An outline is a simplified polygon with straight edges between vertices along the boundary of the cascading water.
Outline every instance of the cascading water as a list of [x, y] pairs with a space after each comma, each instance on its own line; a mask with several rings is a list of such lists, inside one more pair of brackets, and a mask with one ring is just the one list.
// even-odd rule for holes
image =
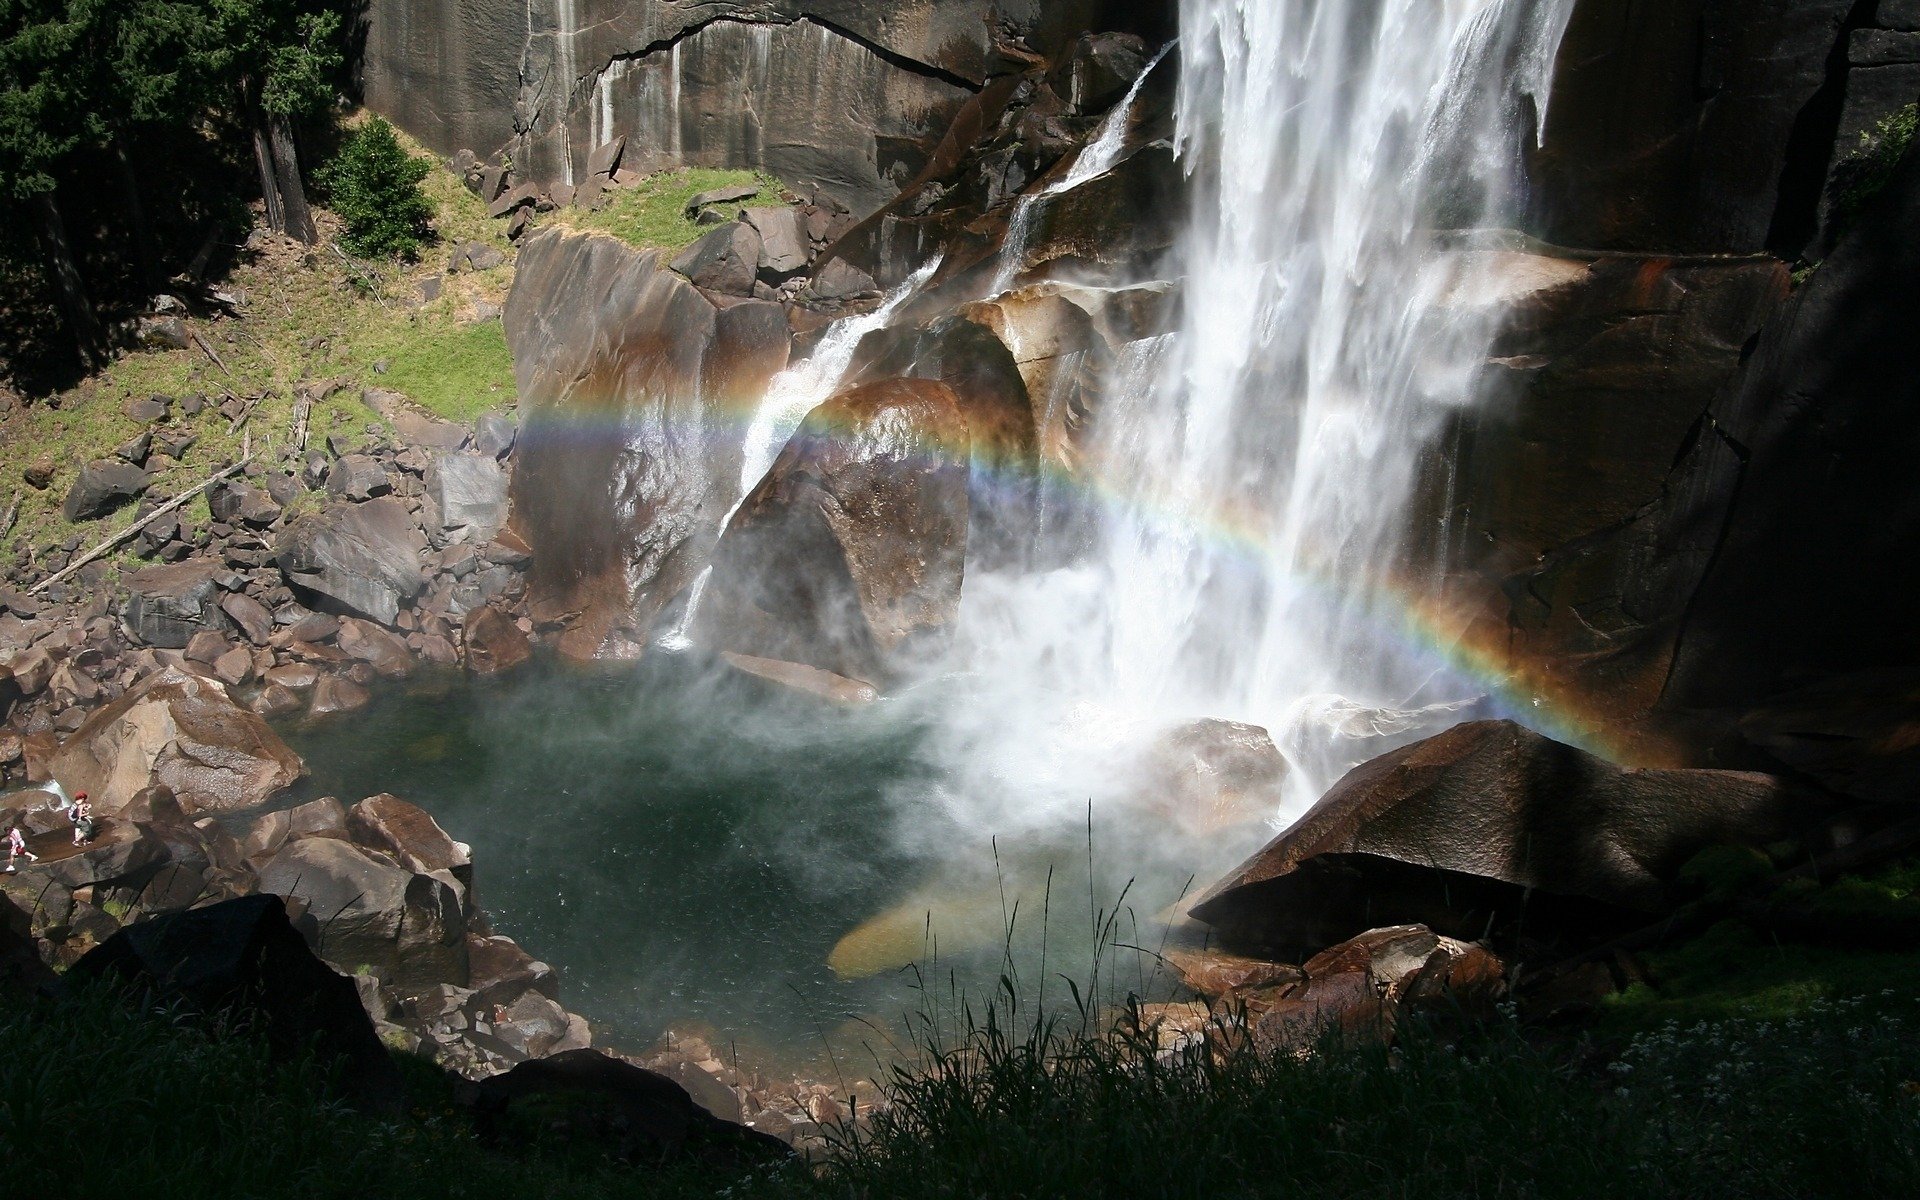
[[1410, 498], [1450, 411], [1470, 403], [1495, 328], [1491, 307], [1465, 302], [1490, 257], [1451, 250], [1436, 229], [1484, 229], [1506, 223], [1525, 184], [1519, 170], [1571, 7], [1571, 0], [1185, 0], [1177, 141], [1197, 196], [1182, 256], [1184, 322], [1175, 335], [1135, 347], [1100, 408], [1083, 490], [1098, 498], [1097, 532], [1088, 562], [1040, 576], [969, 575], [961, 639], [982, 696], [946, 729], [951, 804], [973, 806], [998, 831], [1043, 829], [1126, 787], [1124, 747], [1179, 719], [1218, 716], [1268, 727], [1292, 764], [1282, 816], [1294, 815], [1359, 760], [1456, 720], [1479, 699], [1475, 682], [1451, 676], [1433, 648], [1407, 644], [1405, 616], [1420, 585], [1401, 569]]

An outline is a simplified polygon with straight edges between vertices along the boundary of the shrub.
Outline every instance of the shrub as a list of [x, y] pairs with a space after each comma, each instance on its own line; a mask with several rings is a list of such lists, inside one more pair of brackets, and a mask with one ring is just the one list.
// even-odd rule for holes
[[321, 172], [321, 181], [328, 194], [330, 207], [347, 223], [346, 246], [355, 253], [368, 257], [413, 257], [430, 235], [428, 224], [434, 208], [419, 186], [432, 169], [429, 161], [409, 155], [400, 144], [390, 123], [376, 117], [349, 135], [338, 153]]
[[1832, 226], [1837, 234], [1852, 226], [1868, 203], [1885, 189], [1920, 128], [1920, 105], [1911, 104], [1884, 119], [1873, 129], [1862, 133], [1859, 148], [1836, 164], [1833, 176]]

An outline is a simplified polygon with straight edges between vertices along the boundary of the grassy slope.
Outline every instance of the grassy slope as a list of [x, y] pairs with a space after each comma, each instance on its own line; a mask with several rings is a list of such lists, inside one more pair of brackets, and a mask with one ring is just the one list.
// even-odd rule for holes
[[[255, 448], [285, 437], [292, 424], [295, 384], [336, 379], [347, 384], [318, 406], [309, 421], [313, 443], [331, 433], [352, 444], [380, 422], [358, 399], [369, 386], [401, 391], [441, 416], [463, 423], [515, 403], [511, 362], [500, 323], [480, 316], [478, 305], [501, 305], [511, 285], [513, 249], [504, 239], [505, 223], [488, 219], [484, 206], [447, 171], [435, 170], [423, 185], [435, 204], [437, 241], [412, 264], [348, 263], [325, 245], [310, 250], [281, 240], [247, 256], [221, 287], [245, 295], [242, 320], [193, 323], [207, 336], [228, 369], [216, 368], [199, 349], [129, 353], [76, 388], [33, 406], [9, 421], [0, 442], [0, 509], [21, 491], [19, 526], [0, 542], [0, 565], [12, 563], [16, 538], [43, 549], [78, 535], [88, 547], [132, 520], [126, 510], [76, 527], [62, 518], [60, 507], [80, 465], [107, 455], [143, 428], [122, 414], [130, 398], [202, 392], [217, 402], [229, 394], [265, 397], [242, 430], [234, 434], [215, 412], [172, 419], [201, 438], [183, 463], [156, 457], [149, 466], [160, 468], [151, 495], [167, 498], [194, 485], [239, 453], [245, 437]], [[745, 172], [687, 170], [656, 177], [615, 193], [599, 213], [564, 211], [543, 215], [540, 223], [603, 231], [644, 246], [684, 247], [701, 233], [681, 212], [690, 196], [712, 187], [758, 181], [772, 199], [778, 185]], [[446, 274], [454, 247], [471, 241], [497, 247], [508, 255], [508, 264], [487, 273]], [[21, 484], [22, 469], [45, 454], [59, 467], [52, 487], [37, 493]], [[438, 275], [443, 293], [433, 302], [420, 301], [421, 283]], [[338, 223], [322, 212], [322, 237], [337, 233]], [[191, 520], [208, 519], [203, 501], [187, 510]]]

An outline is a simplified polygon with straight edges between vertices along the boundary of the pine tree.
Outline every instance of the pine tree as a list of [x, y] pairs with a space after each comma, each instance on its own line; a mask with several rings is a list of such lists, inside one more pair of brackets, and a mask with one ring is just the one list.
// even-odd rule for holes
[[349, 226], [344, 243], [355, 253], [371, 257], [412, 257], [427, 235], [432, 206], [419, 187], [432, 168], [427, 160], [410, 156], [400, 144], [390, 124], [377, 116], [353, 133], [321, 174], [331, 207]]

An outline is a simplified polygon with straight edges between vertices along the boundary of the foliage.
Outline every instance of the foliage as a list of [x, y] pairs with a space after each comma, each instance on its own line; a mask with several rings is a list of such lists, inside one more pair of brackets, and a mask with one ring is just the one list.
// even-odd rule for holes
[[1832, 179], [1832, 223], [1836, 236], [1855, 224], [1868, 204], [1886, 189], [1920, 129], [1920, 104], [1910, 104], [1861, 134], [1859, 147], [1836, 164]]
[[347, 224], [346, 245], [353, 253], [373, 257], [413, 258], [430, 234], [428, 225], [434, 208], [419, 186], [433, 168], [429, 161], [409, 155], [399, 142], [391, 125], [377, 116], [352, 132], [319, 175], [331, 207]]

